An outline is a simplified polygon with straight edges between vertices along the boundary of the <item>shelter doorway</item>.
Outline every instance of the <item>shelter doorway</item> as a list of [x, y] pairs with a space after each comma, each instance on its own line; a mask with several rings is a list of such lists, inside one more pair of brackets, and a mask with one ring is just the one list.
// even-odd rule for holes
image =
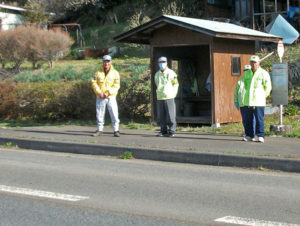
[[[153, 49], [153, 55], [155, 64], [153, 68], [157, 71], [158, 70], [157, 59], [161, 56], [166, 56], [168, 59], [168, 66], [177, 73], [179, 82], [179, 89], [176, 99], [176, 110], [177, 118], [176, 116], [177, 123], [211, 124], [212, 120], [212, 101], [211, 94], [212, 90], [211, 85], [211, 81], [212, 77], [210, 76], [211, 72], [210, 49], [210, 45], [199, 45], [195, 46], [187, 46], [155, 47]], [[154, 106], [156, 113], [156, 102]]]

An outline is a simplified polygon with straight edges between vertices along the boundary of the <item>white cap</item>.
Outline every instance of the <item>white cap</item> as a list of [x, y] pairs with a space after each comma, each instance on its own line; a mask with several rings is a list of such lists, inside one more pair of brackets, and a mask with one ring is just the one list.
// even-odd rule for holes
[[250, 70], [251, 69], [251, 65], [245, 65], [244, 67], [244, 71]]
[[111, 61], [112, 59], [110, 55], [105, 55], [102, 57], [102, 61]]
[[249, 61], [252, 62], [250, 61], [255, 62], [259, 62], [260, 60], [260, 58], [258, 56], [254, 55], [252, 56], [251, 56]]
[[163, 56], [161, 56], [158, 60], [158, 62], [167, 62], [167, 58]]

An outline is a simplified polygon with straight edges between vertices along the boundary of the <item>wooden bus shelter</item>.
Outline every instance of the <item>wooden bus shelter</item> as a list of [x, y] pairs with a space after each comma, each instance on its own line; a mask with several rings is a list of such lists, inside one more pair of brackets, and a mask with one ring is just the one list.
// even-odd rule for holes
[[113, 40], [130, 43], [149, 44], [151, 48], [150, 52], [151, 62], [152, 114], [153, 121], [156, 121], [156, 89], [154, 81], [154, 77], [155, 73], [158, 69], [157, 59], [161, 56], [166, 56], [168, 59], [168, 66], [177, 72], [179, 80], [179, 91], [176, 99], [177, 123], [215, 124], [218, 125], [222, 123], [236, 122], [241, 120], [240, 112], [235, 109], [233, 98], [235, 87], [238, 80], [243, 74], [242, 68], [249, 63], [249, 57], [255, 53], [255, 41], [276, 42], [282, 38], [276, 36], [246, 28], [232, 24], [193, 18], [182, 17], [163, 15], [144, 24], [115, 37]]

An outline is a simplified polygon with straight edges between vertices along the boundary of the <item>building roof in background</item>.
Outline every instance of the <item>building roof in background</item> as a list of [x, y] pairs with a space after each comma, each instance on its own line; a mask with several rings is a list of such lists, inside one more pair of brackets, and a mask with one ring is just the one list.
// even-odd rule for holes
[[220, 38], [238, 39], [247, 40], [256, 40], [261, 41], [276, 42], [282, 39], [281, 37], [269, 34], [255, 30], [229, 23], [220, 22], [194, 18], [183, 17], [166, 15], [163, 15], [146, 23], [130, 30], [115, 37], [114, 36], [114, 40], [117, 41], [133, 43], [148, 44], [151, 37], [151, 33], [155, 30], [170, 24], [185, 28], [191, 30], [210, 36]]

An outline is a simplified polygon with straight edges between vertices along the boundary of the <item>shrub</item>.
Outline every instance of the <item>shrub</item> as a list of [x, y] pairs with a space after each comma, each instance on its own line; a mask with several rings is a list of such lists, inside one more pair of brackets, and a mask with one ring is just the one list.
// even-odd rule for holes
[[16, 84], [14, 83], [10, 80], [7, 80], [0, 83], [0, 118], [3, 119], [16, 118], [17, 116], [16, 105], [17, 107], [17, 102], [15, 94]]
[[61, 82], [55, 82], [19, 83], [17, 90], [17, 97], [22, 103], [26, 103], [18, 109], [21, 117], [31, 118], [36, 120], [61, 119], [90, 119], [95, 115], [94, 110], [95, 112], [94, 106], [95, 98], [89, 83], [86, 81], [76, 81], [74, 82], [69, 82], [65, 83]]
[[88, 67], [84, 67], [79, 71], [74, 69], [72, 65], [69, 65], [67, 68], [63, 69], [52, 69], [48, 71], [39, 70], [37, 71], [25, 71], [18, 75], [14, 77], [14, 81], [19, 82], [44, 82], [55, 81], [57, 82], [62, 80], [65, 81], [84, 80], [88, 80], [92, 75], [98, 68], [98, 66]]
[[295, 87], [291, 89], [289, 93], [289, 103], [294, 105], [298, 105], [296, 106], [300, 107], [300, 87]]
[[25, 27], [21, 27], [19, 28], [23, 30], [22, 33], [23, 34], [25, 43], [24, 50], [25, 51], [27, 60], [32, 63], [32, 68], [35, 69], [35, 66], [38, 61], [42, 61], [44, 59], [42, 54], [40, 54], [41, 49], [41, 33], [45, 31], [39, 28], [40, 27], [32, 26], [27, 26]]
[[298, 111], [299, 110], [297, 106], [292, 104], [288, 104], [285, 108], [284, 110], [284, 114], [288, 116], [293, 116], [297, 115]]
[[58, 29], [54, 29], [56, 30], [43, 30], [40, 35], [41, 35], [40, 39], [39, 54], [44, 57], [43, 58], [49, 62], [50, 69], [51, 68], [53, 67], [53, 61], [60, 59], [67, 56], [70, 52], [70, 48], [74, 42], [71, 38], [67, 32], [62, 31]]
[[[80, 68], [71, 65], [64, 68], [59, 68], [46, 70], [26, 71], [13, 78], [16, 83], [11, 82], [15, 87], [15, 91], [6, 93], [2, 99], [13, 99], [7, 97], [8, 93], [14, 93], [15, 103], [10, 112], [15, 112], [14, 117], [36, 120], [41, 120], [76, 119], [82, 119], [95, 120], [95, 96], [88, 81], [96, 70], [102, 65], [98, 64], [93, 66], [84, 66]], [[115, 68], [120, 71], [121, 79], [121, 86], [117, 98], [119, 106], [119, 111], [121, 119], [138, 120], [146, 120], [150, 115], [151, 92], [149, 63], [142, 63], [137, 60], [133, 61], [125, 60], [124, 65], [116, 63]], [[13, 114], [11, 113], [5, 113], [5, 117]], [[9, 112], [7, 110], [2, 112]]]
[[130, 78], [125, 78], [121, 79], [121, 87], [119, 92], [118, 101], [120, 112], [120, 116], [135, 120], [139, 119], [143, 119], [147, 118], [150, 114], [151, 93], [150, 76], [150, 71], [148, 70], [148, 66], [142, 65], [135, 65], [128, 68], [129, 69], [134, 70]]
[[22, 27], [17, 27], [17, 28], [13, 30], [3, 31], [0, 32], [0, 55], [2, 60], [2, 64], [4, 62], [11, 61], [15, 64], [13, 68], [19, 69], [19, 68], [21, 64], [26, 58], [26, 53], [24, 50], [26, 45], [25, 42], [24, 38], [23, 29]]
[[4, 63], [11, 60], [15, 64], [14, 68], [19, 68], [22, 62], [26, 59], [31, 62], [34, 68], [37, 61], [41, 60], [45, 60], [49, 62], [50, 67], [54, 66], [53, 65], [53, 61], [60, 59], [64, 57], [69, 53], [71, 45], [73, 44], [73, 40], [71, 38], [68, 33], [60, 30], [47, 30], [43, 29], [33, 26], [20, 26], [13, 30], [4, 31], [0, 32], [0, 60]]
[[288, 73], [289, 77], [289, 86], [291, 87], [295, 86], [300, 85], [300, 60], [293, 62], [289, 64], [289, 69]]

